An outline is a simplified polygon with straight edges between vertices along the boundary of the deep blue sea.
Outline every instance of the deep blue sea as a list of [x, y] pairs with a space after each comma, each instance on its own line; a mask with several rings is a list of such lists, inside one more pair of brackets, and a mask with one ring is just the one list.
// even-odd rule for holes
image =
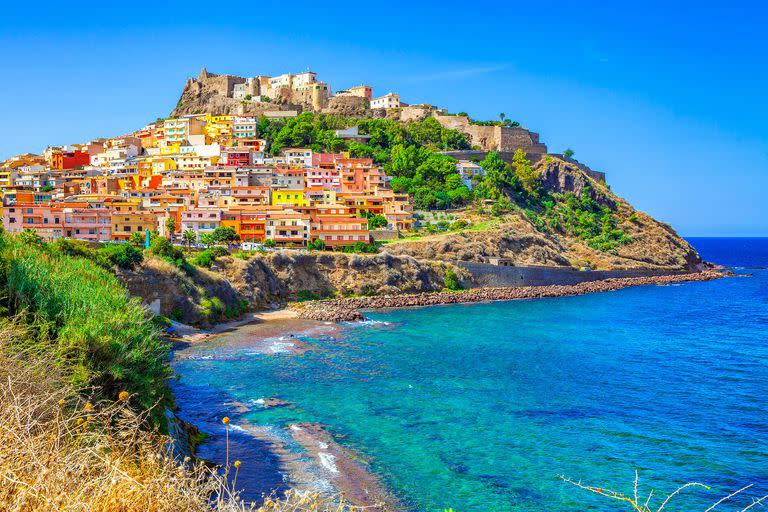
[[[639, 492], [663, 496], [689, 480], [710, 484], [714, 489], [684, 491], [665, 511], [702, 511], [726, 493], [751, 483], [748, 496], [768, 494], [768, 270], [768, 239], [709, 239], [690, 239], [706, 260], [733, 267], [743, 277], [667, 286], [646, 286], [587, 296], [369, 312], [368, 317], [376, 322], [347, 326], [329, 335], [307, 339], [312, 348], [302, 355], [269, 355], [251, 349], [258, 340], [227, 343], [228, 338], [183, 350], [173, 367], [181, 376], [176, 386], [181, 413], [213, 436], [200, 454], [217, 460], [222, 457], [220, 417], [228, 413], [234, 421], [279, 427], [298, 421], [322, 422], [345, 444], [371, 459], [371, 468], [413, 510], [470, 512], [489, 511], [625, 511], [615, 502], [582, 491], [559, 480], [557, 474], [631, 494], [635, 469], [640, 473]], [[240, 481], [250, 497], [280, 485], [279, 463], [263, 443], [236, 434], [233, 449], [244, 462]], [[296, 403], [295, 407], [237, 413], [230, 404], [274, 396]]]

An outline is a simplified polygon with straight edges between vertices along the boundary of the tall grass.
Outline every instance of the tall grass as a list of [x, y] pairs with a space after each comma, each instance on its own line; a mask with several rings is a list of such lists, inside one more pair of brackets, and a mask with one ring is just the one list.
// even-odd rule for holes
[[172, 375], [169, 364], [169, 346], [159, 337], [147, 311], [136, 298], [131, 298], [125, 289], [111, 273], [90, 260], [66, 255], [38, 244], [27, 244], [15, 237], [5, 235], [0, 241], [1, 283], [5, 293], [2, 298], [8, 313], [22, 315], [33, 330], [34, 336], [24, 343], [43, 347], [75, 388], [91, 387], [105, 396], [115, 396], [121, 390], [127, 390], [141, 409], [153, 409], [152, 418], [158, 426], [164, 423], [164, 410], [153, 405], [172, 405], [172, 396], [167, 382]]

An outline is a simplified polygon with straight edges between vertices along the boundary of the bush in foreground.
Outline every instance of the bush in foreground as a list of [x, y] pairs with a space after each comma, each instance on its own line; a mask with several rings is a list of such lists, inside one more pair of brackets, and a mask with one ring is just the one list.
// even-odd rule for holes
[[162, 407], [154, 408], [152, 418], [160, 427], [166, 422], [161, 408], [173, 404], [168, 381], [171, 376], [168, 344], [161, 340], [149, 314], [138, 299], [131, 297], [114, 275], [90, 259], [75, 257], [37, 245], [28, 245], [16, 237], [5, 235], [0, 240], [0, 288], [4, 292], [0, 302], [11, 315], [20, 315], [33, 334], [24, 345], [43, 350], [75, 387], [94, 386], [107, 397], [126, 389], [133, 395], [144, 410], [157, 404]]

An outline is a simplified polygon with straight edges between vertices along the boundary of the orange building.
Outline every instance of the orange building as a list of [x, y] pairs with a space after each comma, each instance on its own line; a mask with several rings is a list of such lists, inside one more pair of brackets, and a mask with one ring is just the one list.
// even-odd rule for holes
[[50, 167], [57, 169], [72, 169], [90, 164], [90, 156], [88, 152], [79, 150], [69, 151], [53, 150], [51, 153]]

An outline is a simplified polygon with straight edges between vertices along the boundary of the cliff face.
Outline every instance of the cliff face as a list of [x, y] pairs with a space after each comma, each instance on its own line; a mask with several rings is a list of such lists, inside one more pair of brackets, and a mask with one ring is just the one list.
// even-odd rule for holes
[[[612, 193], [605, 183], [594, 180], [576, 165], [556, 158], [544, 158], [534, 166], [544, 190], [556, 195], [570, 193], [580, 197], [584, 191], [598, 204], [610, 208], [617, 220], [617, 227], [633, 240], [629, 244], [616, 246], [614, 251], [603, 252], [590, 247], [583, 239], [554, 229], [544, 230], [537, 228], [523, 212], [517, 211], [500, 217], [498, 226], [482, 231], [469, 231], [430, 236], [419, 240], [396, 242], [387, 245], [387, 250], [395, 254], [445, 261], [462, 261], [488, 263], [491, 257], [507, 258], [516, 265], [581, 266], [588, 262], [592, 268], [602, 270], [639, 268], [681, 270], [695, 270], [704, 265], [698, 253], [668, 225], [636, 210], [623, 199]], [[465, 211], [466, 218], [475, 222], [482, 220]]]
[[[211, 271], [196, 268], [191, 276], [164, 261], [153, 257], [147, 257], [142, 265], [131, 271], [119, 271], [118, 276], [134, 296], [138, 296], [147, 304], [159, 302], [160, 314], [187, 323], [205, 326], [225, 319], [228, 312], [233, 314], [241, 311], [245, 300], [249, 307], [262, 308], [271, 303], [295, 299], [303, 295], [320, 297], [356, 295], [416, 293], [443, 290], [446, 269], [451, 268], [461, 282], [468, 284], [472, 278], [466, 271], [441, 262], [420, 261], [408, 256], [394, 256], [385, 252], [373, 255], [337, 254], [302, 254], [295, 252], [277, 252], [264, 255], [257, 255], [246, 261], [231, 257], [217, 259]], [[214, 298], [220, 302], [220, 306], [211, 305]]]
[[318, 296], [339, 295], [356, 295], [414, 293], [439, 290], [443, 288], [446, 268], [451, 267], [461, 278], [471, 279], [465, 272], [443, 263], [420, 261], [408, 256], [394, 256], [386, 252], [373, 255], [335, 254], [303, 254], [292, 252], [278, 252], [256, 257], [246, 261], [235, 258], [223, 258], [217, 261], [216, 270], [229, 281], [238, 292], [252, 304], [261, 304], [293, 298], [301, 294], [310, 294]]

